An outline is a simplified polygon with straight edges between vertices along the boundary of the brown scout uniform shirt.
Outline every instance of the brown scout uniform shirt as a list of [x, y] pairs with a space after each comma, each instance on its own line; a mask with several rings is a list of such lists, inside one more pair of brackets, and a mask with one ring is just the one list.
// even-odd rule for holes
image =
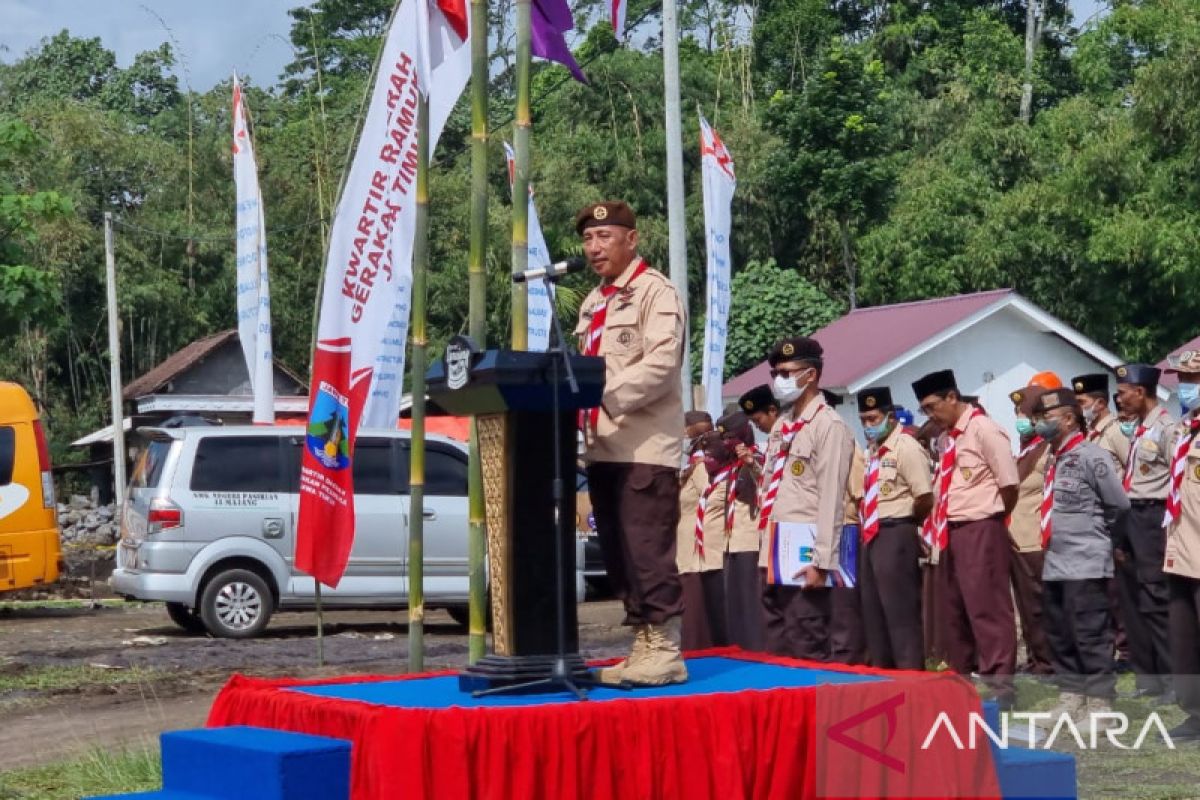
[[861, 505], [864, 493], [865, 455], [863, 450], [854, 441], [850, 467], [847, 480], [843, 525], [861, 525]]
[[916, 439], [905, 433], [898, 424], [885, 439], [883, 445], [887, 450], [880, 462], [878, 513], [880, 520], [892, 518], [913, 517], [915, 499], [932, 493], [932, 480], [930, 463], [925, 450]]
[[[666, 277], [652, 268], [630, 281], [641, 259], [635, 259], [614, 283], [621, 289], [609, 299], [599, 353], [606, 363], [605, 387], [595, 432], [588, 431], [584, 460], [589, 463], [602, 462], [651, 464], [678, 468], [681, 458], [681, 444], [677, 432], [683, 428], [681, 370], [684, 334], [684, 315], [676, 290]], [[598, 286], [584, 299], [575, 333], [582, 340], [587, 334], [592, 310], [603, 298]]]
[[1131, 457], [1136, 457], [1131, 486], [1127, 494], [1131, 500], [1155, 499], [1164, 500], [1169, 492], [1170, 462], [1172, 453], [1173, 431], [1176, 424], [1161, 404], [1150, 411], [1142, 425], [1148, 428], [1138, 442], [1136, 454], [1131, 451], [1132, 439], [1126, 447]]
[[[1163, 572], [1200, 580], [1200, 437], [1195, 437], [1187, 453], [1187, 462], [1180, 491], [1181, 509], [1179, 518], [1168, 528]], [[1192, 415], [1188, 415], [1176, 428], [1175, 437], [1190, 435], [1188, 423]]]
[[[968, 408], [954, 425], [961, 432], [955, 443], [955, 467], [950, 480], [948, 518], [950, 522], [978, 521], [1004, 513], [1004, 504], [999, 492], [1002, 487], [1018, 486], [1019, 478], [1009, 439], [1001, 427], [991, 418], [982, 414], [971, 419], [974, 408]], [[944, 452], [946, 446], [944, 442], [940, 451]]]
[[1117, 416], [1110, 411], [1094, 425], [1091, 432], [1098, 435], [1093, 438], [1089, 434], [1089, 440], [1094, 442], [1113, 457], [1115, 463], [1123, 476], [1130, 447], [1130, 439], [1122, 433]]
[[1051, 447], [1044, 441], [1018, 462], [1018, 472], [1023, 469], [1026, 461], [1034, 461], [1025, 478], [1019, 483], [1017, 503], [1012, 512], [1009, 524], [1010, 539], [1018, 552], [1036, 552], [1042, 550], [1040, 522], [1040, 510], [1043, 497], [1045, 474], [1050, 455]]
[[[769, 522], [815, 523], [816, 533], [813, 565], [826, 571], [836, 568], [838, 548], [845, 510], [845, 494], [854, 444], [853, 436], [848, 426], [818, 393], [801, 411], [794, 406], [779, 416], [769, 436], [764, 469], [765, 481], [769, 482], [776, 454], [781, 446], [783, 425], [797, 419], [810, 420], [794, 437], [786, 457], [781, 482]], [[763, 536], [760, 551], [759, 566], [765, 568], [769, 558], [769, 536]]]
[[676, 565], [679, 573], [683, 574], [714, 570], [723, 567], [724, 542], [723, 519], [725, 489], [723, 483], [715, 488], [709, 496], [706, 508], [704, 534], [705, 554], [702, 560], [695, 542], [697, 510], [700, 499], [710, 480], [705, 463], [701, 461], [694, 465], [685, 481], [681, 484], [680, 497], [680, 519], [677, 528]]

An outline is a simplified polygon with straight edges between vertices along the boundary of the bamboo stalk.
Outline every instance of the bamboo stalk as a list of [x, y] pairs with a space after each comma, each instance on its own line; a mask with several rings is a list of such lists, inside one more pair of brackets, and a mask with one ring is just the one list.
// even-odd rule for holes
[[410, 496], [408, 565], [409, 651], [408, 667], [410, 672], [424, 671], [423, 621], [424, 617], [423, 578], [423, 538], [425, 471], [425, 406], [427, 350], [427, 332], [428, 214], [429, 130], [427, 97], [421, 96], [418, 105], [417, 165], [412, 297], [412, 348], [411, 371], [412, 421], [410, 447]]
[[[512, 272], [518, 274], [527, 270], [528, 254], [528, 204], [531, 113], [530, 93], [531, 83], [531, 0], [516, 0], [516, 113], [514, 125], [514, 179], [512, 183], [512, 211], [513, 229], [512, 252]], [[512, 349], [525, 351], [528, 346], [527, 293], [525, 283], [514, 283], [512, 291]]]
[[[486, 347], [486, 259], [488, 186], [487, 181], [488, 45], [486, 0], [471, 0], [471, 22], [472, 72], [471, 95], [472, 117], [471, 164], [472, 185], [468, 271], [469, 285], [468, 333], [479, 347]], [[469, 584], [468, 662], [473, 664], [483, 657], [486, 647], [486, 611], [487, 607], [485, 561], [485, 507], [477, 420], [472, 416], [470, 430], [468, 476], [468, 560]]]

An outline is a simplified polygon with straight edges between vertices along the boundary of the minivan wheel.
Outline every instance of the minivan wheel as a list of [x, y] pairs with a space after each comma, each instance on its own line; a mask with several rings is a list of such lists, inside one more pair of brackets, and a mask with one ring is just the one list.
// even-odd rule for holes
[[166, 606], [167, 613], [172, 622], [188, 633], [202, 633], [206, 631], [206, 626], [198, 613], [193, 609], [182, 603], [168, 602]]
[[273, 611], [273, 598], [265, 581], [256, 573], [243, 569], [231, 569], [215, 575], [206, 585], [201, 595], [200, 615], [208, 631], [215, 636], [226, 638], [251, 638], [258, 635], [266, 626]]

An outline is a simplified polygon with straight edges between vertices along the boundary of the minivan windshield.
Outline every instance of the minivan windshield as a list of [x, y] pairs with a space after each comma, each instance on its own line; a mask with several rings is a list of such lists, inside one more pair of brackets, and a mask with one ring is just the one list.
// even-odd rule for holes
[[172, 440], [152, 440], [142, 452], [134, 467], [130, 484], [132, 489], [150, 489], [157, 488], [161, 477], [166, 460], [172, 444]]

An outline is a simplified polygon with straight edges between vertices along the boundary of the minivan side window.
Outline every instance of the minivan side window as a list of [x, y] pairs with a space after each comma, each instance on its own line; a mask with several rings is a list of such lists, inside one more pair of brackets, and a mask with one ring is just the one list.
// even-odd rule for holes
[[466, 496], [468, 491], [467, 486], [467, 463], [458, 453], [437, 443], [431, 442], [427, 445], [425, 472], [425, 496]]
[[289, 481], [284, 475], [279, 436], [203, 437], [198, 444], [190, 484], [191, 491], [234, 492], [287, 492]]
[[15, 429], [11, 426], [0, 426], [0, 486], [11, 484], [14, 469], [15, 455]]
[[352, 465], [353, 475], [354, 494], [397, 495], [408, 493], [408, 463], [400, 464], [400, 452], [398, 448], [393, 448], [393, 440], [386, 438], [360, 438], [354, 444]]

